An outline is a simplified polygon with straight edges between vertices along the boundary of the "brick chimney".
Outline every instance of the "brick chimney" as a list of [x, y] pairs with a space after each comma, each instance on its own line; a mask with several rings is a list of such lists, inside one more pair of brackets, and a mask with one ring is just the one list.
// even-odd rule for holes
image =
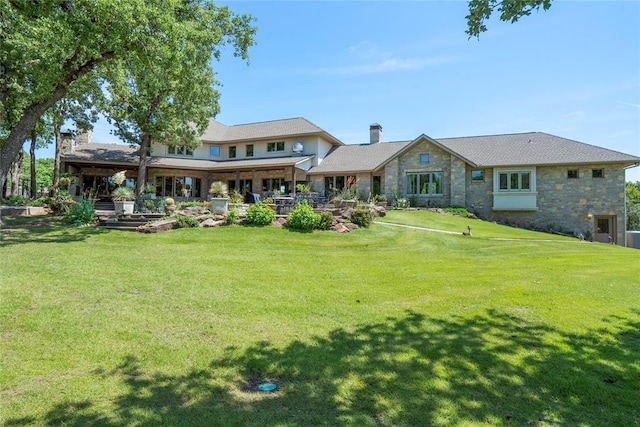
[[377, 123], [373, 123], [375, 124], [370, 125], [370, 144], [376, 144], [382, 142], [382, 126]]

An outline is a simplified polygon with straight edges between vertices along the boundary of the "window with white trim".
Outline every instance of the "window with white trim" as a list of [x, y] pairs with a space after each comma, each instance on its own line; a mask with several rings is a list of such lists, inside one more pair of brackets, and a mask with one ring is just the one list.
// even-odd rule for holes
[[267, 152], [285, 151], [284, 150], [284, 141], [279, 141], [281, 142], [271, 142], [267, 143]]
[[532, 191], [531, 186], [531, 171], [502, 171], [498, 173], [498, 191], [503, 192], [528, 192]]
[[407, 173], [407, 195], [421, 195], [425, 196], [443, 195], [443, 172], [425, 172], [423, 173]]
[[221, 156], [220, 155], [220, 146], [213, 145], [209, 147], [210, 151], [210, 156], [217, 157]]
[[193, 149], [188, 147], [172, 145], [169, 145], [167, 151], [168, 155], [192, 156], [193, 154]]

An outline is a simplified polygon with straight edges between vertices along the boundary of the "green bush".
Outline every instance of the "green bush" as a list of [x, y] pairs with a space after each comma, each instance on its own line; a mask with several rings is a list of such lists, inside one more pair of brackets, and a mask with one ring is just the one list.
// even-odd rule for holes
[[186, 215], [178, 213], [175, 217], [176, 219], [176, 228], [193, 228], [198, 227], [200, 223], [196, 217], [191, 215]]
[[3, 200], [3, 204], [11, 206], [25, 206], [29, 203], [29, 199], [23, 196], [19, 195], [13, 195]]
[[65, 206], [65, 219], [75, 225], [85, 225], [90, 223], [94, 220], [95, 213], [93, 201], [83, 198], [78, 202]]
[[351, 213], [351, 222], [361, 227], [368, 228], [373, 221], [373, 216], [369, 209], [354, 209]]
[[309, 205], [307, 200], [303, 200], [296, 205], [287, 218], [288, 226], [294, 229], [307, 231], [312, 230], [317, 227], [320, 221], [320, 215], [315, 213], [312, 207]]
[[53, 213], [57, 215], [64, 215], [71, 206], [75, 202], [72, 196], [65, 192], [60, 191], [57, 195], [51, 202], [49, 206]]
[[402, 208], [409, 208], [411, 205], [409, 200], [405, 198], [397, 198], [399, 199], [395, 199], [393, 203], [393, 207]]
[[239, 218], [239, 213], [238, 209], [234, 207], [234, 208], [229, 209], [225, 217], [225, 222], [227, 225], [231, 225], [235, 223]]
[[442, 209], [445, 212], [464, 217], [468, 217], [469, 213], [467, 209], [462, 207], [446, 207]]
[[247, 208], [246, 216], [246, 220], [249, 224], [258, 225], [262, 226], [271, 224], [271, 223], [275, 217], [275, 212], [271, 207], [267, 206], [260, 202], [259, 202], [252, 205]]
[[320, 213], [319, 223], [318, 221], [317, 228], [320, 230], [329, 230], [333, 224], [334, 220], [334, 215], [330, 212], [324, 211]]

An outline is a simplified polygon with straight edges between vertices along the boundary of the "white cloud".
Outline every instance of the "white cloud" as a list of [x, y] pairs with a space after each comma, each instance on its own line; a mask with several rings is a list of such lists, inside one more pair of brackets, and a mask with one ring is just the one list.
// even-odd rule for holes
[[319, 68], [307, 71], [315, 74], [334, 75], [356, 75], [418, 70], [430, 67], [461, 61], [460, 57], [450, 56], [435, 56], [437, 57], [417, 58], [392, 58], [373, 63]]

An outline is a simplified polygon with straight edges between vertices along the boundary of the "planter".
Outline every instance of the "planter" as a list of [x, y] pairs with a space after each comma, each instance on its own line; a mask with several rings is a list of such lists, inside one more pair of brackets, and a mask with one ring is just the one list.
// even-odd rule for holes
[[212, 213], [217, 214], [224, 214], [228, 211], [229, 199], [227, 198], [218, 198], [212, 197], [210, 201], [211, 203], [211, 209]]
[[125, 215], [129, 215], [133, 214], [135, 201], [114, 201], [114, 205], [116, 213], [119, 214]]
[[355, 208], [357, 204], [357, 200], [338, 200], [334, 202], [334, 203], [337, 208]]

